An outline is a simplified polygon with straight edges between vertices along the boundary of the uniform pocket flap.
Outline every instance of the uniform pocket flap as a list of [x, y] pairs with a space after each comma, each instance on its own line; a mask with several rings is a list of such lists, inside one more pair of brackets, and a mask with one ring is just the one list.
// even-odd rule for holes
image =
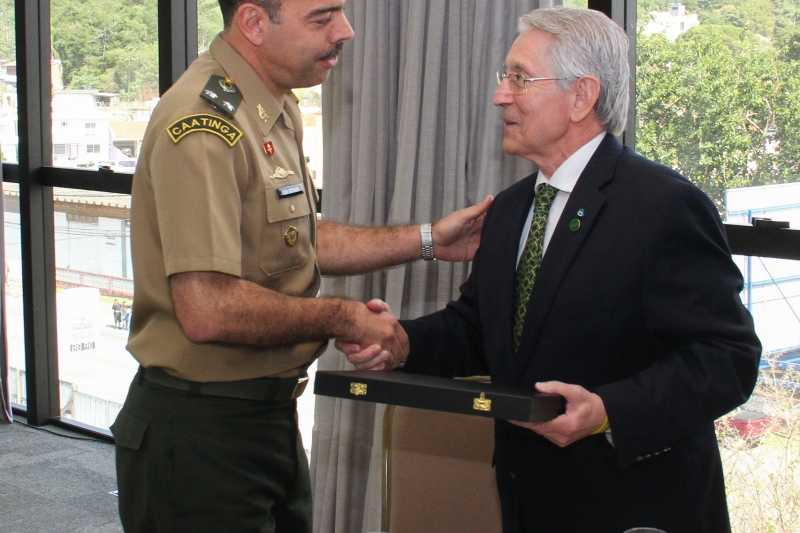
[[269, 223], [274, 223], [308, 216], [310, 213], [309, 201], [304, 191], [297, 195], [279, 198], [276, 190], [267, 190], [267, 215]]
[[115, 440], [116, 445], [134, 450], [138, 450], [144, 438], [148, 424], [144, 421], [131, 414], [128, 410], [122, 409], [118, 415], [115, 422], [110, 428]]

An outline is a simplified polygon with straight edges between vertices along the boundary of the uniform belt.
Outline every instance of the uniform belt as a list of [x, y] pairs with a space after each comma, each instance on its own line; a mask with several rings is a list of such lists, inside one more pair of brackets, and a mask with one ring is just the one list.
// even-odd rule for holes
[[183, 392], [191, 396], [211, 396], [238, 399], [264, 401], [282, 401], [293, 400], [299, 397], [304, 391], [309, 379], [306, 375], [293, 378], [263, 378], [226, 382], [195, 382], [174, 377], [158, 367], [146, 368], [140, 367], [137, 377], [140, 383], [154, 385]]

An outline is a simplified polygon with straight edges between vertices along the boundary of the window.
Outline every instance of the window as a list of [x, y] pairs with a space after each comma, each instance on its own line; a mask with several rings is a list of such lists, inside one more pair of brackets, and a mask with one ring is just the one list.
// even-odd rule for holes
[[[675, 168], [708, 194], [727, 223], [749, 224], [754, 216], [789, 222], [791, 228], [800, 229], [800, 108], [797, 104], [800, 87], [800, 57], [795, 17], [796, 5], [788, 1], [740, 0], [730, 3], [688, 1], [683, 3], [638, 0], [635, 146], [637, 152]], [[789, 466], [796, 458], [800, 420], [795, 406], [800, 383], [795, 363], [800, 345], [800, 261], [734, 256], [746, 282], [741, 298], [752, 314], [764, 349], [759, 381], [751, 398], [742, 408], [718, 421], [718, 432], [725, 471], [733, 532], [767, 531], [782, 523], [779, 531], [794, 531], [800, 524], [789, 502], [800, 489], [799, 481]]]
[[[59, 188], [54, 190], [57, 317], [61, 416], [104, 429], [112, 424], [120, 409], [138, 364], [126, 350], [128, 321], [122, 322], [122, 316], [128, 317], [133, 294], [129, 220], [130, 196], [110, 193]], [[115, 305], [119, 305], [119, 317], [115, 316]]]
[[3, 195], [5, 252], [6, 300], [6, 308], [5, 325], [7, 334], [8, 346], [9, 381], [8, 388], [13, 404], [26, 405], [27, 399], [25, 377], [25, 346], [23, 304], [22, 283], [22, 258], [20, 220], [19, 185], [12, 183], [2, 183]]
[[[102, 165], [116, 172], [130, 173], [135, 170], [136, 158], [153, 107], [158, 98], [158, 0], [143, 0], [131, 3], [118, 1], [84, 4], [60, 0], [51, 0], [52, 88], [52, 109], [53, 123], [52, 140], [55, 144], [77, 142], [87, 148], [54, 161], [55, 166], [96, 170]], [[124, 151], [117, 149], [118, 144], [133, 147]]]
[[[710, 4], [694, 4], [694, 11], [679, 3], [664, 5], [640, 0], [637, 52], [636, 150], [643, 155], [671, 166], [690, 179], [708, 194], [727, 221], [747, 224], [753, 216], [790, 221], [792, 227], [800, 229], [800, 137], [796, 132], [800, 119], [797, 97], [800, 86], [800, 55], [793, 51], [793, 22], [785, 12], [769, 3], [762, 5], [756, 0], [743, 1], [723, 9]], [[759, 291], [794, 293], [795, 280], [800, 278], [800, 263], [764, 259], [750, 271], [740, 259], [750, 295], [757, 300]], [[792, 338], [777, 327], [774, 317], [762, 320], [754, 300], [750, 302], [764, 347], [786, 348], [785, 342], [800, 344], [800, 302], [787, 301], [787, 322], [779, 322], [799, 333]]]
[[[85, 172], [86, 179], [99, 190], [53, 187], [53, 198], [52, 246], [54, 260], [58, 374], [54, 377], [60, 399], [56, 415], [107, 431], [118, 413], [138, 364], [127, 352], [127, 323], [115, 322], [114, 299], [125, 303], [128, 310], [132, 295], [129, 216], [130, 195], [106, 191], [127, 189], [130, 178], [120, 180], [118, 174], [134, 172], [137, 152], [153, 106], [158, 97], [158, 37], [157, 0], [94, 3], [90, 6], [64, 0], [50, 1], [51, 41], [46, 48], [52, 50], [51, 73], [53, 166], [97, 171], [100, 164], [115, 172], [101, 175]], [[58, 167], [47, 174], [54, 179], [68, 183], [73, 175]]]

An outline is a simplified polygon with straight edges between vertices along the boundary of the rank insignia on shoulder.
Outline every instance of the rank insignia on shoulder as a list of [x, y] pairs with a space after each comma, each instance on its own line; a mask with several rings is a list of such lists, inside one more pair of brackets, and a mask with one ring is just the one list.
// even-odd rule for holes
[[232, 119], [242, 101], [243, 97], [240, 91], [230, 77], [225, 77], [212, 75], [200, 95], [204, 99], [209, 102], [216, 108]]
[[207, 114], [197, 114], [184, 117], [176, 121], [167, 128], [168, 133], [173, 142], [177, 144], [181, 140], [188, 134], [202, 131], [215, 134], [224, 140], [230, 147], [234, 147], [243, 135], [242, 131], [238, 129], [235, 125], [223, 118], [218, 116]]

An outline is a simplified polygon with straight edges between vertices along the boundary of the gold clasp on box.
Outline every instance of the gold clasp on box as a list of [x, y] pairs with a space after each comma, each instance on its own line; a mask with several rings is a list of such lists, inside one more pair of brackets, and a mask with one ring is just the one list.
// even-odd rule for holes
[[350, 393], [356, 396], [363, 395], [367, 395], [367, 384], [358, 383], [352, 382], [350, 386]]
[[491, 405], [492, 401], [485, 398], [485, 393], [481, 393], [479, 398], [474, 398], [473, 409], [475, 410], [488, 412], [491, 411]]

